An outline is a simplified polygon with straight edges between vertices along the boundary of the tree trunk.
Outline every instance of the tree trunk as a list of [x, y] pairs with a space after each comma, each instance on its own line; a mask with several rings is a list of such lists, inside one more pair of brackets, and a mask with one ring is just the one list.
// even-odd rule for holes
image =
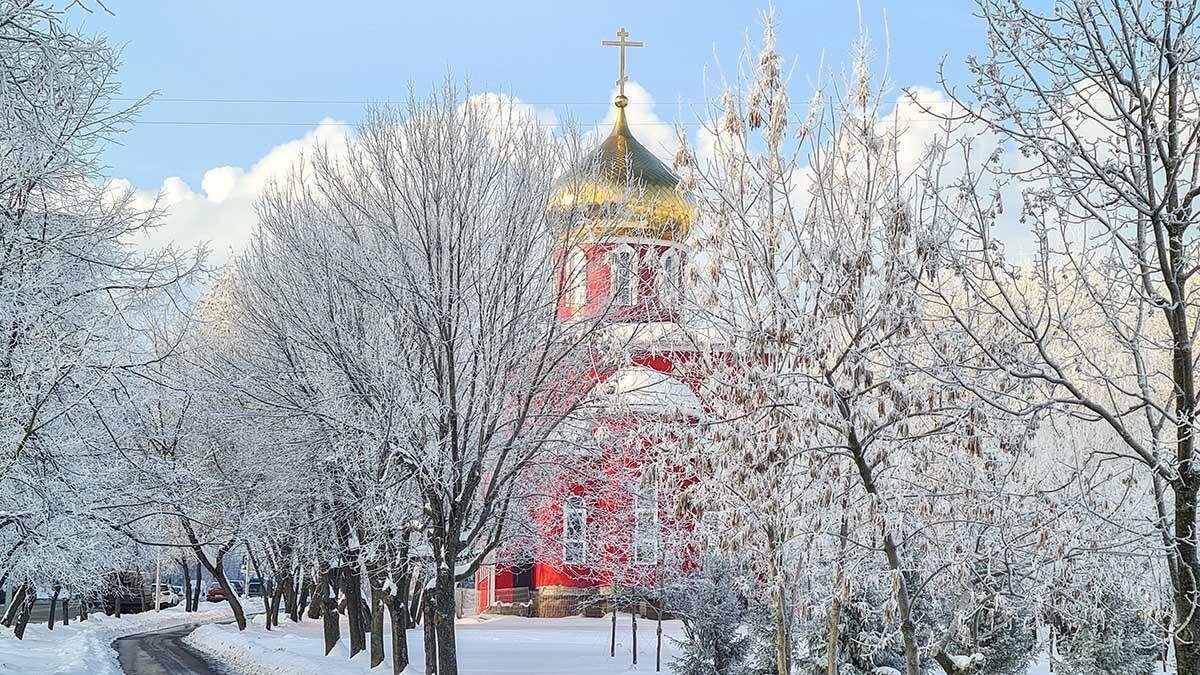
[[61, 586], [56, 583], [53, 587], [53, 592], [50, 600], [48, 620], [48, 630], [53, 630], [57, 617], [58, 601], [61, 591]]
[[425, 588], [422, 593], [424, 649], [425, 653], [425, 675], [438, 675], [438, 651], [434, 602], [431, 597], [433, 591]]
[[308, 575], [304, 574], [301, 587], [300, 592], [295, 604], [295, 615], [291, 617], [294, 622], [299, 622], [303, 614], [309, 610], [309, 600], [312, 589], [312, 582]]
[[[884, 532], [882, 539], [889, 570], [893, 574], [906, 666], [906, 675], [920, 675], [919, 655], [909, 596], [909, 580], [903, 569], [898, 547], [890, 532]], [[850, 428], [847, 434], [847, 443], [854, 461], [864, 490], [874, 498], [879, 499], [879, 492], [874, 480], [873, 470], [866, 458], [866, 451], [854, 429]], [[853, 420], [846, 402], [839, 400], [839, 411], [847, 422]]]
[[195, 566], [196, 583], [192, 599], [193, 611], [198, 611], [199, 602], [202, 594], [202, 569], [201, 562], [197, 559]]
[[271, 606], [269, 612], [270, 617], [269, 619], [275, 626], [279, 626], [279, 613], [285, 590], [286, 584], [282, 582], [275, 587], [272, 595]]
[[288, 617], [293, 622], [299, 622], [299, 617], [297, 607], [298, 596], [297, 579], [294, 575], [289, 574], [288, 577], [280, 582], [284, 610]]
[[[249, 544], [247, 542], [246, 549], [250, 564], [258, 574], [260, 579], [260, 591], [264, 607], [264, 624], [267, 630], [271, 630], [273, 617], [271, 609], [271, 592], [263, 575], [264, 568], [260, 565]], [[250, 578], [248, 574], [244, 580], [245, 585], [244, 590], [248, 598], [250, 590]]]
[[775, 622], [776, 652], [776, 667], [778, 673], [791, 673], [791, 645], [789, 637], [789, 631], [787, 611], [787, 601], [784, 595], [786, 591], [777, 585], [773, 592], [772, 602]]
[[424, 604], [429, 600], [429, 594], [424, 591], [427, 581], [419, 575], [414, 579], [415, 583], [411, 587], [411, 592], [409, 598], [409, 623], [414, 626], [422, 624], [424, 615]]
[[837, 675], [838, 671], [837, 667], [839, 622], [841, 605], [839, 596], [835, 595], [832, 600], [829, 620], [827, 642], [827, 671], [828, 675]]
[[239, 630], [245, 630], [247, 624], [244, 611], [226, 576], [223, 568], [224, 556], [229, 549], [235, 545], [233, 541], [227, 543], [219, 549], [214, 559], [210, 560], [189, 521], [185, 518], [181, 518], [181, 525], [197, 558], [216, 580], [222, 589], [233, 613]]
[[0, 620], [0, 624], [6, 627], [11, 627], [20, 609], [23, 605], [25, 597], [28, 592], [28, 585], [23, 583], [20, 587], [14, 588], [11, 594], [10, 601], [2, 620]]
[[1200, 563], [1197, 559], [1198, 552], [1196, 542], [1198, 524], [1198, 513], [1196, 501], [1196, 488], [1190, 487], [1185, 490], [1177, 490], [1175, 497], [1176, 544], [1180, 568], [1180, 588], [1175, 589], [1174, 597], [1175, 607], [1175, 643], [1177, 671], [1180, 675], [1200, 675], [1200, 613], [1197, 609], [1197, 599], [1200, 595]]
[[227, 578], [222, 566], [209, 567], [209, 571], [213, 574], [222, 590], [234, 616], [237, 624], [240, 630], [245, 630], [247, 624], [243, 607], [233, 587]]
[[383, 631], [384, 613], [383, 591], [381, 585], [377, 585], [372, 579], [370, 590], [371, 623], [370, 640], [370, 668], [374, 668], [383, 662], [385, 656]]
[[321, 618], [323, 609], [326, 606], [324, 601], [328, 594], [329, 582], [327, 573], [323, 571], [319, 574], [318, 579], [312, 590], [311, 604], [309, 604], [307, 614], [309, 618], [314, 619]]
[[437, 635], [438, 667], [438, 675], [458, 675], [455, 630], [456, 609], [454, 581], [455, 576], [453, 570], [440, 568], [434, 590], [435, 600], [435, 627]]
[[70, 597], [63, 597], [62, 616], [62, 626], [69, 626], [69, 605]]
[[339, 575], [342, 592], [347, 604], [348, 628], [350, 643], [350, 649], [349, 654], [351, 658], [367, 648], [366, 637], [367, 628], [363, 619], [363, 603], [362, 592], [357, 564], [351, 564], [343, 567]]
[[406, 632], [408, 627], [408, 621], [409, 615], [406, 601], [402, 594], [398, 592], [388, 597], [387, 603], [391, 621], [391, 628], [393, 663], [393, 675], [399, 675], [409, 665], [409, 657]]
[[828, 658], [827, 665], [827, 675], [838, 675], [838, 670], [839, 626], [843, 583], [845, 555], [845, 545], [848, 535], [848, 522], [846, 505], [843, 500], [839, 537], [839, 549], [835, 567], [833, 595], [831, 605], [827, 643]]
[[26, 595], [22, 604], [16, 616], [14, 628], [14, 635], [18, 640], [22, 639], [30, 617], [32, 609], [36, 600], [36, 592], [30, 591]]
[[920, 675], [919, 655], [915, 632], [915, 627], [912, 617], [907, 575], [903, 571], [897, 547], [890, 533], [886, 533], [883, 538], [884, 548], [889, 568], [896, 577], [896, 596], [906, 663], [906, 675]]
[[[966, 670], [962, 670], [958, 668], [950, 657], [943, 649], [939, 649], [933, 656], [933, 660], [938, 664], [946, 675], [970, 675], [978, 670], [974, 667], [970, 667]], [[1051, 672], [1053, 672], [1053, 663], [1050, 664]], [[1183, 673], [1183, 671], [1178, 672]]]
[[192, 591], [190, 569], [185, 558], [178, 561], [182, 569], [183, 578], [184, 582], [183, 587], [183, 591], [185, 606], [185, 612], [189, 613], [195, 611], [192, 600]]
[[323, 624], [325, 651], [327, 657], [340, 639], [340, 626], [339, 615], [336, 608], [336, 599], [330, 596], [326, 590], [321, 588], [322, 592], [314, 595], [314, 603], [319, 597], [322, 607], [320, 614]]

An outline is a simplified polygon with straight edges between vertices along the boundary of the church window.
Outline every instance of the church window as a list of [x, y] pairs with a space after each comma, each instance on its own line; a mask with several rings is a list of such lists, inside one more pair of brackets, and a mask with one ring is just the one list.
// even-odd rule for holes
[[630, 246], [621, 246], [613, 251], [610, 255], [610, 272], [612, 283], [611, 289], [613, 301], [617, 306], [630, 306], [635, 304], [637, 297], [637, 279], [636, 254]]
[[568, 303], [575, 307], [580, 307], [586, 304], [587, 300], [588, 280], [588, 267], [586, 253], [579, 247], [571, 249], [566, 270], [567, 275], [566, 284], [568, 291]]
[[567, 499], [563, 509], [563, 564], [584, 564], [586, 560], [586, 543], [585, 534], [587, 514], [583, 498], [578, 496], [572, 496]]
[[681, 278], [681, 271], [680, 258], [675, 250], [669, 249], [660, 257], [659, 268], [656, 275], [656, 292], [661, 302], [667, 306], [674, 306], [680, 300]]
[[659, 529], [658, 524], [658, 490], [656, 474], [652, 469], [646, 469], [640, 478], [638, 490], [635, 496], [635, 531], [634, 535], [635, 559], [638, 564], [655, 564], [658, 560]]

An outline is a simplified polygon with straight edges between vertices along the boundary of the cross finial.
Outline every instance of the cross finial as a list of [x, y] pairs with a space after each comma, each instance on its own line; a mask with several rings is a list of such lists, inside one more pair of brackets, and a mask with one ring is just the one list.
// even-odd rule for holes
[[627, 79], [625, 72], [625, 47], [641, 47], [645, 44], [640, 41], [631, 41], [625, 40], [629, 35], [625, 28], [621, 27], [617, 33], [618, 40], [602, 40], [602, 46], [615, 46], [619, 48], [619, 77], [616, 82], [619, 88], [619, 93], [615, 103], [619, 107], [625, 107], [628, 101], [624, 93], [624, 85]]

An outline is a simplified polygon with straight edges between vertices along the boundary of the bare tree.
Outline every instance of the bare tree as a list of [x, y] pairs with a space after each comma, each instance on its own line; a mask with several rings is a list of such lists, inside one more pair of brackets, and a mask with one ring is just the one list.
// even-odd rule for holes
[[[561, 323], [556, 316], [560, 294], [557, 253], [571, 229], [565, 219], [578, 214], [547, 210], [553, 182], [568, 169], [564, 147], [513, 108], [490, 99], [463, 98], [450, 86], [430, 101], [411, 98], [404, 110], [375, 109], [344, 151], [321, 148], [290, 179], [271, 188], [259, 205], [261, 229], [243, 261], [245, 334], [288, 336], [274, 347], [300, 367], [319, 406], [309, 406], [324, 422], [335, 465], [370, 469], [349, 478], [360, 494], [333, 506], [338, 514], [357, 507], [372, 493], [410, 494], [419, 506], [425, 541], [432, 562], [439, 673], [457, 673], [454, 631], [456, 581], [471, 578], [487, 554], [497, 547], [525, 469], [554, 439], [554, 432], [578, 404], [599, 364], [593, 344], [598, 320]], [[363, 546], [357, 518], [346, 521], [345, 542]], [[350, 449], [372, 452], [367, 463], [349, 462]]]
[[[1193, 1], [1134, 2], [1058, 0], [1044, 12], [1010, 0], [978, 0], [979, 12], [987, 29], [988, 53], [968, 62], [975, 79], [962, 94], [945, 84], [958, 106], [946, 116], [968, 166], [960, 178], [932, 182], [943, 206], [937, 213], [953, 246], [949, 258], [969, 300], [945, 296], [943, 301], [989, 366], [1040, 388], [1034, 396], [974, 386], [982, 399], [1007, 411], [1032, 415], [1046, 410], [1066, 412], [1108, 426], [1117, 441], [1094, 451], [1092, 462], [1130, 461], [1145, 468], [1157, 509], [1156, 526], [1174, 597], [1174, 637], [1179, 673], [1200, 673], [1200, 559], [1198, 555], [1200, 474], [1195, 445], [1195, 294], [1188, 285], [1195, 271], [1195, 201], [1200, 195], [1196, 76], [1200, 49], [1196, 33], [1200, 7]], [[1010, 261], [1001, 242], [1007, 205], [1033, 233], [1037, 247], [1029, 260]]]
[[121, 426], [122, 382], [139, 379], [160, 356], [149, 344], [157, 309], [181, 301], [181, 289], [197, 269], [198, 256], [167, 250], [149, 253], [138, 248], [139, 238], [158, 223], [159, 211], [135, 209], [129, 194], [107, 188], [97, 154], [127, 125], [140, 106], [115, 107], [117, 55], [101, 38], [84, 38], [67, 25], [63, 13], [35, 1], [0, 6], [0, 223], [0, 399], [0, 524], [3, 578], [46, 587], [57, 584], [85, 592], [101, 587], [125, 512], [104, 488], [117, 482], [111, 457], [123, 447], [128, 429]]

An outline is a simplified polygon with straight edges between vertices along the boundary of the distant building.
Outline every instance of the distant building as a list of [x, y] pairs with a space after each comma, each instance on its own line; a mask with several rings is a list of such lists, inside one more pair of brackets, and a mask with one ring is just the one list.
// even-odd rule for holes
[[616, 371], [601, 373], [587, 404], [602, 438], [612, 439], [606, 449], [561, 458], [568, 469], [544, 486], [545, 503], [529, 516], [536, 536], [502, 550], [476, 576], [479, 610], [549, 617], [563, 616], [599, 606], [595, 601], [615, 585], [652, 585], [663, 567], [685, 564], [660, 546], [661, 533], [685, 525], [672, 522], [672, 496], [660, 493], [662, 463], [657, 456], [655, 432], [696, 421], [702, 414], [696, 373], [688, 373], [698, 354], [678, 324], [688, 240], [696, 212], [689, 198], [677, 189], [681, 179], [635, 138], [627, 122], [622, 55], [621, 94], [616, 98], [617, 118], [611, 133], [593, 152], [592, 174], [565, 178], [555, 192], [551, 208], [568, 208], [582, 216], [578, 230], [565, 239], [557, 259], [564, 290], [557, 317], [562, 321], [602, 318], [608, 330], [628, 341], [633, 363]]

